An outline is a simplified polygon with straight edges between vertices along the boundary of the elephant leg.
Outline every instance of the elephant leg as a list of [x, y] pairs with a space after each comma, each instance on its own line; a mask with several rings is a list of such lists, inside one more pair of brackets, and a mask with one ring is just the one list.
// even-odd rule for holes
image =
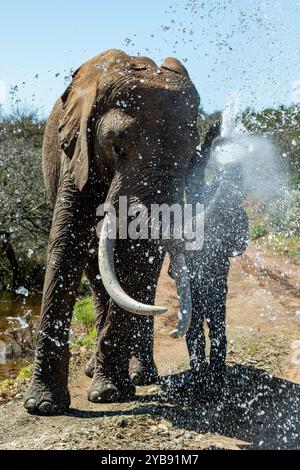
[[[97, 256], [90, 256], [85, 271], [88, 279], [90, 283], [93, 295], [94, 307], [96, 320], [97, 342], [98, 343], [100, 333], [103, 328], [109, 306], [109, 296], [106, 291], [100, 278], [99, 270], [98, 265], [98, 260]], [[85, 373], [88, 377], [93, 378], [95, 369], [96, 358], [94, 353], [91, 357], [87, 363], [85, 367]], [[95, 248], [97, 254], [97, 248]]]
[[[149, 342], [144, 340], [143, 334], [146, 329], [140, 327], [142, 321], [147, 322], [147, 318], [142, 318], [125, 311], [110, 301], [110, 303], [103, 327], [99, 333], [95, 359], [95, 370], [92, 383], [88, 392], [89, 400], [95, 402], [109, 402], [127, 399], [133, 396], [135, 392], [135, 388], [129, 376], [129, 365], [132, 355], [136, 353], [137, 345], [140, 353], [144, 347], [147, 352], [147, 366], [148, 362], [148, 352], [152, 353], [153, 339]], [[118, 243], [115, 255], [118, 280], [122, 279], [122, 286], [127, 293], [137, 300], [148, 303], [154, 303], [155, 291], [163, 259], [161, 255], [155, 253], [155, 263], [149, 264], [148, 258], [152, 255], [147, 243], [138, 242], [135, 249], [128, 249], [132, 243], [124, 240]], [[148, 250], [149, 256], [144, 256]], [[151, 339], [153, 330], [151, 328]]]
[[226, 307], [227, 285], [227, 273], [223, 276], [215, 279], [210, 283], [210, 287], [208, 295], [209, 299], [209, 307], [207, 315], [207, 320], [209, 328], [209, 334], [211, 346], [210, 351], [210, 362], [208, 380], [208, 385], [212, 388], [217, 387], [222, 387], [224, 383], [226, 367], [225, 363], [226, 359], [227, 338], [226, 337]]
[[[149, 317], [143, 318], [139, 317], [135, 317], [135, 322], [134, 326], [137, 332], [134, 336], [134, 344], [132, 348], [131, 357], [133, 363], [130, 372], [130, 378], [133, 384], [141, 386], [146, 385], [150, 385], [158, 382], [158, 373], [156, 365], [154, 361], [153, 354], [154, 324], [153, 318]], [[97, 340], [99, 346], [99, 336], [104, 324], [108, 307], [108, 303], [105, 312], [103, 302], [99, 300], [97, 293], [93, 296], [98, 299], [95, 303], [96, 314]], [[94, 354], [87, 363], [85, 367], [85, 373], [88, 377], [93, 378], [95, 369], [96, 359], [96, 354]], [[105, 293], [108, 298], [106, 291], [105, 292]]]
[[194, 278], [191, 282], [192, 306], [192, 317], [191, 324], [186, 336], [188, 350], [189, 354], [191, 371], [195, 380], [201, 383], [205, 374], [207, 368], [207, 364], [205, 356], [205, 348], [204, 319], [206, 295], [204, 283]]
[[142, 318], [137, 316], [136, 321], [136, 329], [135, 340], [132, 351], [132, 363], [130, 376], [133, 383], [140, 386], [154, 384], [158, 382], [158, 371], [153, 357], [154, 337], [154, 319], [151, 317]]
[[69, 173], [66, 169], [62, 173], [53, 217], [53, 221], [48, 245], [47, 268], [44, 286], [40, 327], [37, 338], [33, 378], [25, 396], [24, 405], [29, 412], [48, 415], [64, 411], [69, 407], [70, 399], [68, 389], [69, 341], [70, 322], [79, 285], [84, 266], [86, 253], [88, 248], [86, 241], [89, 236], [90, 221], [83, 206], [83, 196], [75, 187], [70, 179]]
[[106, 316], [104, 326], [99, 333], [96, 349], [93, 380], [88, 391], [88, 399], [93, 402], [113, 402], [126, 399], [134, 395], [135, 389], [131, 382], [129, 375], [130, 345], [130, 336], [133, 329], [132, 324], [132, 319], [129, 314], [111, 302]]

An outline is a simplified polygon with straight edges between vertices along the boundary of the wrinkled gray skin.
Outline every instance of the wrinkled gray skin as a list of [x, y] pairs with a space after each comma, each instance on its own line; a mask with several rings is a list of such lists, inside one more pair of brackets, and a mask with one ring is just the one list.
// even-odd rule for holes
[[[150, 58], [130, 57], [121, 51], [111, 50], [86, 63], [76, 71], [71, 84], [55, 105], [46, 127], [43, 150], [45, 184], [54, 205], [53, 221], [48, 245], [47, 266], [42, 303], [41, 322], [37, 340], [33, 378], [25, 397], [24, 405], [29, 412], [48, 415], [65, 411], [71, 405], [68, 389], [69, 341], [70, 321], [81, 277], [85, 271], [93, 289], [98, 337], [92, 383], [88, 391], [88, 399], [98, 403], [126, 399], [134, 394], [134, 387], [129, 376], [129, 362], [139, 338], [153, 325], [153, 318], [129, 314], [111, 301], [100, 279], [97, 258], [98, 240], [96, 234], [97, 219], [96, 208], [106, 201], [115, 205], [120, 195], [140, 201], [148, 206], [152, 203], [182, 203], [187, 167], [195, 156], [199, 138], [196, 124], [199, 104], [199, 97], [184, 67], [175, 59], [167, 59], [159, 68]], [[115, 269], [121, 286], [134, 300], [153, 305], [156, 285], [166, 249], [174, 249], [161, 243], [144, 240], [118, 240], [115, 249]], [[144, 352], [149, 359], [146, 365], [156, 375], [152, 355], [152, 338], [144, 346]], [[155, 260], [149, 264], [149, 257]]]
[[[249, 237], [247, 216], [241, 205], [244, 198], [241, 170], [237, 164], [226, 165], [217, 172], [215, 166], [211, 185], [206, 185], [205, 180], [205, 171], [211, 156], [213, 147], [222, 143], [220, 137], [220, 122], [211, 126], [206, 136], [200, 152], [189, 164], [186, 181], [187, 201], [192, 204], [200, 203], [210, 208], [205, 217], [204, 244], [200, 251], [186, 251], [186, 260], [189, 271], [192, 302], [192, 322], [186, 337], [192, 375], [187, 384], [189, 389], [192, 385], [201, 392], [201, 397], [205, 394], [209, 397], [217, 395], [222, 388], [225, 375], [226, 341], [226, 312], [227, 280], [230, 263], [230, 257], [241, 255], [247, 247]], [[153, 328], [150, 324], [148, 329], [144, 331], [134, 355], [139, 359], [138, 366], [134, 372], [132, 378], [136, 384], [154, 383], [157, 379], [156, 369], [153, 359], [153, 351], [144, 348], [144, 344], [152, 344], [153, 338]], [[208, 364], [205, 357], [205, 346], [204, 323], [205, 319], [209, 325], [210, 349], [210, 359]], [[94, 357], [87, 364], [86, 371], [87, 375], [92, 376], [94, 363]], [[172, 265], [168, 273], [173, 277]]]

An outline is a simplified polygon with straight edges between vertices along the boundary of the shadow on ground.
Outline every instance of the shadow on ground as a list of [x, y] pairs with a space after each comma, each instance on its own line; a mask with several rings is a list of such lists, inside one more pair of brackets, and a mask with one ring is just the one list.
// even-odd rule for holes
[[69, 413], [80, 418], [91, 418], [109, 416], [149, 414], [169, 420], [175, 426], [203, 434], [211, 433], [238, 439], [250, 443], [240, 448], [251, 449], [300, 449], [300, 385], [281, 379], [272, 376], [263, 370], [248, 366], [236, 365], [227, 369], [227, 378], [222, 397], [217, 398], [206, 401], [201, 396], [201, 390], [196, 391], [189, 387], [180, 387], [186, 381], [187, 373], [182, 373], [161, 378], [163, 385], [161, 394], [140, 396], [134, 400], [140, 403], [133, 408], [125, 411], [118, 410], [101, 412], [95, 411], [84, 411], [71, 409]]

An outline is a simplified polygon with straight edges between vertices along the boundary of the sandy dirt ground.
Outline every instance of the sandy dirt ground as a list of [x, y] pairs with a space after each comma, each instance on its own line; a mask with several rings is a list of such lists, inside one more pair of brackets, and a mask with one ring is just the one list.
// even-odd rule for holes
[[0, 406], [0, 449], [221, 449], [300, 449], [300, 265], [253, 243], [243, 256], [232, 260], [230, 274], [227, 317], [228, 331], [227, 377], [223, 397], [207, 402], [200, 396], [188, 398], [176, 388], [188, 367], [188, 359], [184, 339], [174, 340], [168, 336], [174, 325], [178, 303], [173, 281], [167, 276], [167, 261], [160, 279], [156, 303], [169, 305], [169, 313], [156, 320], [155, 357], [160, 373], [164, 377], [168, 392], [160, 393], [161, 388], [157, 386], [139, 387], [135, 401], [119, 404], [102, 405], [89, 403], [85, 397], [90, 380], [83, 374], [83, 364], [74, 368], [70, 380], [72, 407], [67, 415], [55, 417], [37, 417], [28, 415], [22, 407], [22, 392], [12, 400]]

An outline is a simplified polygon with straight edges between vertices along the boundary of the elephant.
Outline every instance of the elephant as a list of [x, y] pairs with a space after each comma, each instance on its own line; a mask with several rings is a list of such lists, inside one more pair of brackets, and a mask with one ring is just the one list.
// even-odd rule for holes
[[[191, 325], [186, 334], [186, 340], [189, 356], [191, 373], [189, 374], [187, 383], [183, 380], [182, 387], [200, 391], [202, 396], [208, 397], [217, 396], [224, 386], [226, 350], [227, 343], [226, 334], [226, 316], [227, 280], [230, 264], [230, 257], [240, 256], [248, 246], [249, 238], [249, 230], [247, 214], [241, 205], [244, 198], [242, 171], [238, 164], [228, 164], [221, 170], [215, 166], [211, 168], [212, 176], [212, 182], [208, 186], [205, 176], [207, 165], [211, 163], [214, 147], [222, 145], [223, 140], [220, 136], [222, 124], [218, 121], [211, 125], [206, 135], [201, 149], [190, 162], [187, 170], [186, 181], [186, 190], [187, 202], [193, 205], [200, 203], [210, 209], [205, 211], [204, 228], [204, 239], [203, 246], [198, 250], [189, 250], [184, 253], [189, 274], [192, 305]], [[143, 385], [157, 382], [157, 370], [154, 363], [152, 349], [144, 348], [145, 344], [153, 345], [153, 327], [151, 323], [143, 332], [134, 353], [137, 359], [138, 365], [132, 375], [132, 379], [136, 385]], [[209, 365], [206, 360], [205, 350], [204, 319], [208, 324], [211, 347]], [[95, 360], [93, 356], [86, 366], [86, 374], [92, 378]], [[169, 269], [169, 275], [174, 279], [174, 270], [171, 262]]]
[[[200, 97], [183, 64], [175, 58], [166, 58], [159, 67], [150, 58], [129, 56], [123, 51], [112, 49], [98, 55], [85, 63], [74, 72], [70, 84], [55, 104], [46, 126], [43, 144], [43, 169], [45, 185], [54, 208], [47, 253], [47, 265], [44, 284], [39, 331], [37, 337], [33, 375], [24, 399], [24, 407], [31, 413], [47, 415], [65, 412], [71, 404], [68, 386], [70, 324], [82, 274], [86, 273], [92, 287], [96, 317], [97, 340], [93, 378], [87, 393], [89, 400], [96, 403], [129, 400], [135, 393], [135, 387], [129, 375], [129, 362], [135, 350], [135, 345], [143, 333], [153, 329], [154, 316], [165, 312], [167, 308], [154, 305], [155, 290], [165, 252], [169, 253], [177, 272], [176, 281], [182, 312], [174, 336], [183, 335], [187, 330], [191, 316], [191, 296], [182, 240], [109, 238], [109, 219], [107, 214], [98, 216], [97, 208], [105, 203], [115, 208], [118, 216], [118, 202], [121, 196], [148, 207], [152, 204], [183, 204], [187, 169], [191, 161], [196, 158], [199, 139], [197, 121]], [[149, 360], [147, 366], [155, 374], [155, 367], [152, 355], [152, 337], [142, 345]], [[100, 241], [97, 236], [97, 225], [102, 220]]]
[[[210, 206], [210, 212], [205, 215], [204, 226], [204, 243], [200, 250], [186, 252], [185, 257], [189, 272], [192, 303], [192, 315], [191, 324], [186, 336], [187, 347], [189, 353], [192, 378], [189, 385], [194, 384], [207, 398], [217, 396], [223, 389], [226, 369], [225, 365], [227, 344], [226, 333], [226, 302], [228, 289], [227, 281], [230, 265], [230, 258], [240, 256], [247, 248], [249, 241], [249, 231], [248, 218], [242, 204], [245, 197], [242, 168], [239, 163], [229, 163], [223, 166], [212, 165], [212, 181], [209, 186], [205, 181], [205, 171], [208, 163], [213, 160], [214, 148], [223, 144], [223, 139], [220, 135], [222, 125], [218, 121], [210, 127], [198, 158], [193, 160], [188, 170], [187, 183], [187, 199], [190, 204], [201, 202], [205, 207]], [[208, 365], [205, 356], [205, 344], [204, 323], [205, 319], [208, 325], [210, 342], [210, 356]]]

